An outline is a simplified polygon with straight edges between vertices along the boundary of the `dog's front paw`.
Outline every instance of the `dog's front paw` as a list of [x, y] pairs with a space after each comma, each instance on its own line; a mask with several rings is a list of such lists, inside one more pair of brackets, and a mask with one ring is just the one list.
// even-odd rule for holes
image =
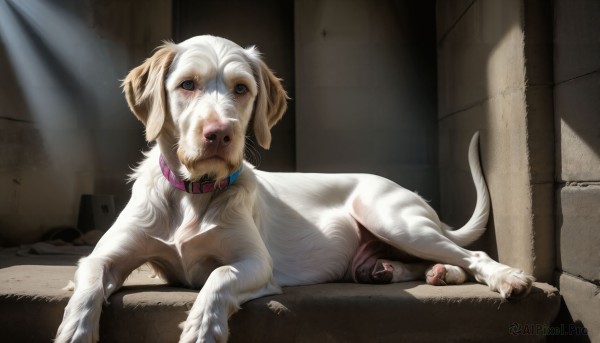
[[190, 312], [186, 321], [182, 325], [183, 331], [180, 338], [180, 343], [226, 343], [228, 338], [228, 329], [227, 316], [220, 316], [217, 312], [203, 309], [197, 309], [195, 305]]
[[99, 329], [98, 325], [89, 320], [92, 314], [86, 311], [71, 311], [68, 306], [65, 310], [65, 314], [54, 341], [56, 343], [93, 343], [99, 341]]
[[492, 279], [489, 285], [491, 289], [500, 293], [502, 297], [507, 299], [512, 298], [520, 298], [526, 296], [530, 291], [535, 278], [521, 270], [507, 267], [507, 268], [498, 272]]

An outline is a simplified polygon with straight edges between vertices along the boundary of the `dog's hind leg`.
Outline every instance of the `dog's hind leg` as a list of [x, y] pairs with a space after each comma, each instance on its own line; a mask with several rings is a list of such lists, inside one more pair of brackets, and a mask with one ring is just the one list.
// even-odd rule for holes
[[428, 264], [395, 248], [388, 244], [384, 243], [359, 224], [360, 243], [352, 262], [352, 276], [354, 281], [360, 283], [373, 283], [377, 284], [418, 280], [422, 280], [425, 274]]
[[[428, 209], [411, 204], [392, 206], [386, 201], [387, 210], [380, 210], [384, 205], [375, 199], [368, 202], [372, 207], [358, 206], [352, 216], [381, 241], [412, 256], [429, 261], [433, 261], [459, 267], [473, 275], [477, 281], [487, 284], [493, 290], [498, 292], [504, 297], [524, 296], [529, 292], [534, 278], [520, 270], [504, 265], [493, 260], [483, 252], [473, 252], [459, 246], [443, 234], [436, 221], [437, 216], [427, 215]], [[442, 284], [447, 283], [446, 276], [440, 277], [440, 269], [448, 268], [435, 267], [427, 273], [434, 273], [428, 277], [431, 284]], [[385, 200], [385, 195], [379, 199]]]
[[461, 284], [466, 281], [467, 277], [465, 270], [460, 267], [447, 264], [441, 264], [433, 264], [428, 266], [425, 273], [425, 276], [427, 284], [438, 286], [457, 284]]
[[359, 225], [360, 243], [352, 264], [352, 276], [354, 281], [360, 283], [387, 283], [424, 280], [429, 284], [434, 285], [438, 285], [461, 284], [465, 282], [467, 276], [464, 270], [459, 267], [447, 264], [436, 264], [416, 258], [381, 241], [363, 227]]

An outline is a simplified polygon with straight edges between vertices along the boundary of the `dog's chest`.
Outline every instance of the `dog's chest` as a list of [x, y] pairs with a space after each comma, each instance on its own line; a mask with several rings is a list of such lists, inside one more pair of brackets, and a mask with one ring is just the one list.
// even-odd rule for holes
[[173, 284], [181, 284], [194, 288], [200, 288], [206, 281], [211, 272], [223, 264], [226, 257], [222, 250], [222, 238], [218, 227], [203, 218], [198, 211], [192, 211], [186, 208], [171, 217], [170, 233], [162, 237], [153, 237], [152, 249], [155, 253], [150, 263], [162, 278]]
[[219, 252], [212, 248], [212, 246], [218, 246], [215, 242], [215, 235], [208, 231], [187, 237], [181, 240], [164, 240], [155, 238], [153, 246], [155, 253], [155, 257], [151, 259], [150, 263], [157, 272], [160, 277], [172, 284], [180, 284], [194, 288], [200, 288], [206, 281], [211, 272], [223, 264], [223, 256]]

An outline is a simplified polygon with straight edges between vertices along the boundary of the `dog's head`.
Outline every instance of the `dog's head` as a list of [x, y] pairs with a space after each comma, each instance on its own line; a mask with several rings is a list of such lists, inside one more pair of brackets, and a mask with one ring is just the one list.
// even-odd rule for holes
[[226, 39], [210, 36], [198, 36], [178, 44], [166, 43], [141, 65], [131, 71], [123, 82], [124, 93], [131, 110], [146, 127], [146, 137], [148, 141], [163, 140], [173, 148], [180, 163], [179, 171], [187, 180], [196, 180], [206, 176], [219, 180], [239, 168], [243, 160], [246, 131], [252, 130], [259, 145], [266, 149], [270, 148], [271, 138], [270, 129], [283, 115], [287, 106], [287, 96], [279, 81], [260, 58], [258, 51], [253, 48], [245, 49]]

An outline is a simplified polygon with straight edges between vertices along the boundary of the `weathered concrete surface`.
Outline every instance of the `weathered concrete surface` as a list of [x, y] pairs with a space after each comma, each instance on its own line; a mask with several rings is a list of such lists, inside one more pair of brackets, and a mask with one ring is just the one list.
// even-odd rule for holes
[[459, 20], [459, 19], [476, 0], [445, 0], [445, 1], [436, 1], [436, 22], [437, 38], [438, 42], [444, 39], [445, 36]]
[[120, 88], [120, 81], [132, 67], [140, 64], [161, 41], [171, 37], [171, 0], [153, 0], [145, 2], [140, 12], [140, 2], [113, 0], [71, 0], [58, 2], [0, 2], [0, 95], [0, 169], [0, 245], [6, 246], [37, 241], [53, 227], [76, 224], [80, 197], [84, 193], [116, 194], [120, 205], [127, 201], [130, 186], [125, 183], [131, 166], [142, 157], [140, 150], [144, 148], [143, 127], [129, 111]]
[[557, 133], [556, 148], [558, 155], [557, 163], [558, 179], [565, 181], [600, 181], [600, 116], [598, 112], [600, 108], [600, 70], [594, 73], [585, 75], [557, 84], [554, 91], [555, 95], [556, 125]]
[[580, 323], [588, 329], [591, 342], [600, 341], [600, 304], [598, 295], [600, 291], [600, 255], [597, 250], [600, 245], [600, 214], [598, 205], [600, 201], [600, 119], [598, 112], [600, 105], [600, 43], [597, 36], [600, 29], [600, 2], [592, 0], [555, 0], [554, 5], [554, 78], [556, 147], [556, 167], [557, 189], [556, 193], [557, 263], [561, 274], [557, 279], [564, 301], [562, 311], [572, 322]]
[[[565, 308], [569, 316], [569, 321], [587, 329], [587, 335], [591, 342], [600, 342], [600, 286], [579, 278], [573, 276], [566, 273], [561, 273], [558, 278], [556, 284], [560, 289], [561, 294], [564, 300]], [[577, 340], [573, 340], [578, 337], [572, 337], [573, 341], [580, 341], [584, 343], [585, 339]]]
[[437, 208], [439, 204], [438, 193], [436, 95], [435, 23], [434, 2], [430, 0], [385, 2], [364, 0], [348, 1], [327, 0], [323, 1], [295, 1], [295, 37], [297, 132], [297, 171], [310, 172], [366, 172], [384, 176], [411, 190], [416, 190]]
[[481, 158], [491, 197], [492, 213], [489, 224], [488, 251], [505, 263], [519, 267], [536, 276], [540, 280], [551, 281], [554, 268], [553, 193], [553, 134], [551, 66], [543, 52], [551, 51], [550, 23], [550, 2], [512, 0], [508, 1], [477, 1], [473, 2], [453, 1], [454, 5], [438, 3], [438, 27], [448, 28], [447, 32], [438, 32], [439, 159], [440, 163], [442, 218], [457, 227], [467, 221], [474, 207], [473, 187], [469, 181], [466, 153], [467, 142], [475, 131], [481, 131]]
[[[245, 304], [230, 320], [231, 342], [395, 342], [400, 341], [423, 342], [445, 342], [449, 339], [488, 342], [523, 341], [542, 341], [545, 337], [538, 335], [510, 335], [509, 330], [514, 323], [550, 325], [559, 309], [560, 297], [556, 289], [546, 284], [536, 283], [532, 292], [528, 297], [519, 301], [506, 301], [483, 285], [469, 284], [458, 286], [436, 287], [417, 282], [388, 285], [330, 284], [285, 288], [283, 294], [256, 299]], [[0, 330], [14, 342], [47, 342], [53, 337], [62, 317], [62, 312], [71, 293], [61, 289], [74, 274], [74, 258], [4, 258], [0, 272]], [[176, 342], [180, 333], [177, 324], [184, 320], [196, 297], [197, 291], [165, 286], [159, 280], [150, 278], [147, 270], [135, 272], [127, 281], [125, 287], [110, 298], [102, 313], [100, 338], [104, 342]], [[44, 262], [64, 265], [39, 265]]]
[[572, 275], [578, 276], [591, 281], [600, 282], [600, 255], [598, 251], [600, 244], [600, 184], [591, 185], [573, 183], [559, 190], [557, 206], [558, 254], [558, 268]]
[[[525, 159], [520, 156], [524, 148], [524, 140], [518, 124], [524, 121], [519, 115], [523, 113], [524, 105], [522, 100], [511, 104], [503, 99], [514, 98], [518, 94], [522, 80], [517, 73], [522, 71], [522, 56], [517, 55], [521, 48], [521, 39], [503, 38], [518, 34], [519, 11], [514, 1], [506, 2], [506, 9], [499, 3], [476, 1], [469, 5], [459, 1], [445, 2], [437, 1], [437, 26], [450, 28], [445, 32], [438, 31], [438, 104], [441, 219], [458, 228], [470, 218], [475, 204], [475, 194], [467, 163], [467, 149], [469, 140], [475, 131], [481, 131], [480, 147], [483, 166], [492, 199], [493, 216], [488, 223], [487, 243], [480, 244], [492, 255], [498, 257], [497, 239], [502, 240], [504, 231], [509, 237], [513, 230], [518, 230], [520, 241], [529, 244], [528, 230], [521, 230], [519, 223], [523, 222], [522, 202], [525, 196], [523, 187]], [[533, 268], [527, 247], [514, 247], [511, 254], [500, 254], [502, 261], [532, 272]], [[492, 139], [487, 131], [493, 131], [493, 125], [488, 125], [489, 117], [508, 121], [506, 125], [501, 125], [494, 134], [496, 138]], [[497, 197], [510, 196], [515, 200], [507, 202]], [[491, 70], [500, 78], [492, 80]], [[509, 184], [503, 184], [503, 180], [510, 180]], [[505, 212], [505, 207], [515, 206]], [[511, 71], [500, 75], [502, 70]], [[503, 214], [508, 221], [502, 220]]]
[[[449, 337], [456, 340], [491, 341], [511, 340], [508, 328], [514, 322], [524, 323], [530, 321], [538, 323], [548, 320], [542, 312], [547, 310], [553, 314], [557, 307], [558, 299], [552, 291], [553, 287], [543, 284], [536, 284], [533, 296], [517, 303], [506, 303], [484, 286], [475, 284], [446, 287], [434, 287], [414, 282], [380, 286], [349, 284], [333, 284], [286, 288], [283, 295], [258, 299], [248, 304], [240, 313], [233, 317], [232, 326], [233, 338], [239, 337], [242, 342], [272, 342], [283, 341], [287, 334], [296, 337], [295, 342], [321, 342], [330, 337], [337, 342], [389, 342], [408, 341], [412, 342], [447, 341]], [[234, 329], [238, 324], [240, 328], [236, 336]]]
[[596, 71], [600, 70], [600, 45], [598, 41], [598, 32], [600, 32], [600, 2], [593, 0], [554, 0], [554, 16], [555, 20], [554, 33], [554, 77], [557, 83], [572, 79]]

